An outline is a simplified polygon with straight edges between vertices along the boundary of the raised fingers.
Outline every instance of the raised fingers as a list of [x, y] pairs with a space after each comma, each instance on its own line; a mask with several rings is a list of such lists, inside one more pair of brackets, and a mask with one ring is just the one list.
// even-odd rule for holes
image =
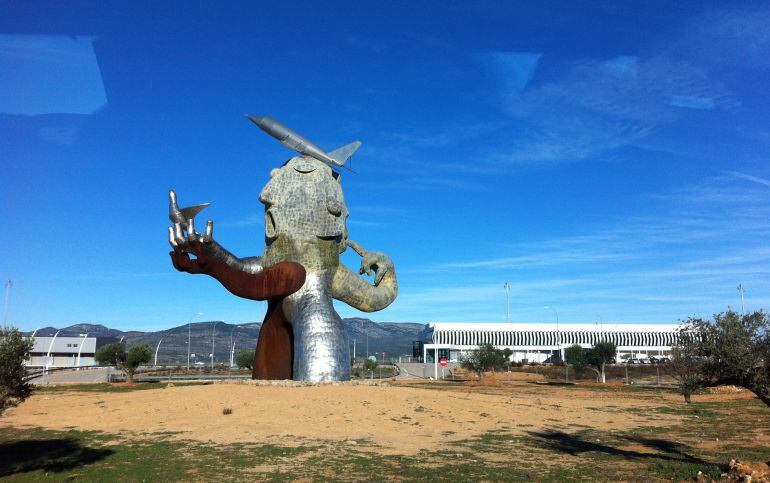
[[177, 248], [178, 246], [177, 241], [176, 243], [174, 232], [174, 228], [170, 227], [168, 227], [169, 242], [172, 247]]
[[169, 190], [169, 201], [170, 207], [172, 212], [176, 212], [179, 210], [177, 201], [177, 197], [175, 192], [173, 189]]
[[177, 246], [185, 246], [187, 241], [184, 235], [182, 227], [180, 223], [174, 223], [174, 235], [175, 241]]
[[213, 222], [212, 220], [208, 220], [206, 224], [205, 232], [202, 241], [205, 243], [210, 243], [213, 239]]

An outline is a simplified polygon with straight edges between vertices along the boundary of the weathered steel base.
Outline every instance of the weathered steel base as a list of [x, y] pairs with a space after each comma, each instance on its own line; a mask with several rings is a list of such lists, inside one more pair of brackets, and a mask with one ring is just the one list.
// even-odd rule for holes
[[268, 309], [260, 331], [253, 364], [252, 373], [252, 379], [270, 380], [293, 379], [294, 342], [293, 330], [289, 322], [284, 316], [282, 308], [282, 299], [273, 299], [268, 302]]

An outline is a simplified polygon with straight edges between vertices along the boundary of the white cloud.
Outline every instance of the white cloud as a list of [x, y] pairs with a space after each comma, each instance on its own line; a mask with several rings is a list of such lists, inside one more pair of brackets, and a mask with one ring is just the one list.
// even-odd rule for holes
[[541, 73], [523, 90], [511, 89], [500, 91], [501, 107], [516, 123], [515, 132], [510, 136], [515, 140], [503, 149], [498, 148], [497, 159], [517, 163], [533, 163], [582, 160], [621, 146], [637, 143], [657, 130], [679, 119], [682, 107], [697, 109], [732, 109], [735, 104], [728, 92], [720, 83], [712, 80], [701, 70], [690, 64], [661, 57], [644, 59], [630, 56], [622, 56], [606, 60], [586, 59], [566, 64], [544, 65]]
[[693, 96], [681, 95], [672, 95], [667, 102], [673, 106], [694, 109], [704, 109], [709, 110], [714, 109], [715, 103], [713, 99]]
[[[221, 227], [230, 228], [235, 228], [256, 226], [260, 225], [264, 223], [264, 215], [251, 214], [239, 220], [222, 222], [220, 225]], [[217, 226], [215, 223], [215, 230]]]
[[[761, 243], [770, 236], [770, 201], [763, 184], [747, 187], [733, 177], [715, 176], [694, 185], [679, 187], [651, 199], [660, 205], [658, 215], [611, 221], [599, 230], [524, 244], [495, 246], [497, 256], [436, 264], [409, 273], [412, 284], [421, 277], [433, 281], [440, 277], [444, 286], [412, 291], [404, 289], [404, 309], [434, 320], [497, 320], [495, 314], [504, 312], [503, 281], [510, 280], [512, 317], [516, 320], [541, 320], [543, 304], [556, 304], [566, 320], [585, 320], [585, 313], [603, 313], [606, 319], [671, 322], [671, 314], [707, 316], [737, 302], [735, 286], [740, 282], [751, 289], [750, 307], [759, 307], [769, 302], [770, 248]], [[490, 285], [489, 280], [500, 281]]]
[[725, 171], [725, 173], [737, 178], [746, 180], [766, 186], [770, 187], [770, 179], [763, 178], [739, 172], [733, 171]]

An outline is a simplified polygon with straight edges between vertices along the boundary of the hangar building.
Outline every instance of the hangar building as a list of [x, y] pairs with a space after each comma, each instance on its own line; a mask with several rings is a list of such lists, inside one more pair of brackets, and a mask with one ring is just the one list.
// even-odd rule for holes
[[477, 349], [479, 345], [488, 343], [500, 349], [510, 348], [513, 352], [512, 361], [551, 362], [558, 359], [565, 348], [577, 344], [587, 347], [601, 341], [608, 341], [617, 344], [617, 360], [625, 356], [638, 359], [670, 355], [672, 345], [676, 344], [678, 324], [559, 324], [558, 330], [556, 324], [536, 323], [476, 323], [454, 322], [433, 322], [426, 325], [418, 341], [414, 345], [414, 356], [432, 364], [437, 351], [439, 358], [446, 357], [449, 362], [458, 362], [463, 353]]
[[33, 337], [34, 343], [27, 366], [32, 367], [74, 367], [96, 365], [94, 358], [97, 347], [97, 338], [84, 336], [76, 337], [59, 336], [49, 337], [39, 337]]

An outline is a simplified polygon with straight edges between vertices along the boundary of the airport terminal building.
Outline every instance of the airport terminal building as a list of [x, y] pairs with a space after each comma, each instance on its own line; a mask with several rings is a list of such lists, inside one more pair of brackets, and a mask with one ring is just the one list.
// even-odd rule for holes
[[557, 330], [556, 324], [536, 323], [476, 323], [454, 322], [433, 322], [426, 325], [413, 349], [414, 356], [428, 363], [433, 363], [436, 352], [439, 358], [446, 357], [449, 362], [458, 362], [464, 352], [477, 349], [479, 345], [490, 344], [500, 349], [510, 348], [513, 352], [512, 361], [549, 362], [556, 360], [563, 349], [576, 344], [589, 348], [597, 342], [608, 341], [617, 344], [617, 360], [627, 357], [638, 359], [670, 355], [672, 345], [676, 344], [678, 324], [560, 324]]

